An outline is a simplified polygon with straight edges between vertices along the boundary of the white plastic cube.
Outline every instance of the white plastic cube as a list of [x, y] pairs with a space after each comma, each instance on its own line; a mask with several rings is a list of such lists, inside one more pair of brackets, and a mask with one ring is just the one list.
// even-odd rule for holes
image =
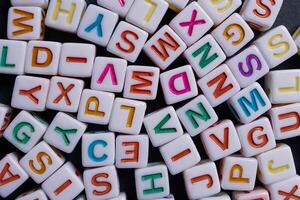
[[16, 198], [16, 200], [31, 200], [35, 199], [42, 200], [48, 200], [48, 198], [45, 193], [42, 189], [37, 189], [23, 193]]
[[300, 178], [298, 175], [290, 178], [267, 186], [267, 188], [270, 194], [271, 199], [282, 200], [291, 199], [295, 199], [300, 198], [300, 189], [299, 191], [300, 183]]
[[295, 32], [293, 35], [293, 38], [296, 45], [298, 49], [298, 55], [300, 55], [300, 26]]
[[9, 125], [11, 120], [13, 109], [7, 105], [3, 104], [0, 103], [0, 139], [3, 136], [4, 132]]
[[253, 199], [268, 200], [270, 199], [269, 194], [267, 190], [261, 187], [255, 187], [253, 191], [234, 191], [232, 194], [234, 200], [246, 200]]
[[204, 198], [199, 199], [201, 200], [231, 200], [230, 196], [226, 193], [224, 192], [220, 192], [219, 194]]
[[101, 0], [97, 0], [97, 3], [101, 6], [106, 8], [118, 14], [119, 16], [124, 18], [127, 14], [134, 1], [134, 0]]
[[169, 8], [175, 11], [179, 11], [181, 10], [188, 4], [189, 0], [166, 0], [169, 4]]
[[11, 4], [14, 6], [33, 6], [40, 7], [44, 9], [46, 9], [48, 6], [49, 0], [10, 0]]

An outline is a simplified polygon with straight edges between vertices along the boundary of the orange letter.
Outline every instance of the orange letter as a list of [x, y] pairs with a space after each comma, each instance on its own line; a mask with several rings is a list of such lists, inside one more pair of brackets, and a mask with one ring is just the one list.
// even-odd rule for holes
[[169, 58], [169, 54], [167, 50], [167, 48], [172, 49], [170, 50], [176, 51], [180, 46], [176, 41], [169, 33], [165, 32], [164, 35], [166, 37], [167, 41], [160, 38], [158, 40], [158, 45], [160, 46], [161, 50], [161, 51], [154, 45], [151, 46], [151, 48], [157, 55], [158, 56], [164, 61]]
[[191, 153], [191, 150], [189, 149], [187, 149], [175, 155], [170, 159], [174, 162]]
[[139, 160], [139, 142], [124, 142], [123, 141], [122, 146], [128, 147], [126, 146], [133, 146], [132, 150], [126, 150], [125, 153], [126, 155], [131, 154], [133, 155], [132, 158], [125, 158], [121, 159], [122, 164], [123, 163], [134, 162], [138, 162]]
[[16, 14], [21, 15], [24, 17], [17, 18], [12, 20], [13, 25], [21, 28], [22, 29], [13, 32], [12, 35], [15, 36], [16, 36], [32, 32], [33, 30], [33, 26], [24, 23], [22, 22], [28, 21], [34, 19], [34, 14], [23, 10], [17, 9], [13, 9], [13, 13]]
[[268, 143], [269, 139], [268, 141], [268, 136], [266, 134], [258, 136], [257, 138], [263, 142], [259, 143], [255, 143], [254, 138], [253, 140], [254, 134], [257, 131], [261, 131], [261, 132], [265, 129], [261, 126], [257, 127], [255, 127], [251, 129], [248, 133], [247, 138], [249, 144], [254, 148], [260, 148], [264, 146]]
[[132, 79], [137, 80], [135, 81], [139, 81], [142, 83], [131, 85], [130, 92], [133, 93], [142, 94], [146, 94], [151, 95], [151, 90], [143, 89], [141, 88], [146, 87], [150, 87], [152, 85], [152, 81], [144, 78], [145, 76], [150, 77], [154, 76], [153, 75], [153, 72], [143, 72], [133, 71], [132, 75]]
[[291, 113], [287, 113], [281, 114], [278, 116], [279, 120], [283, 120], [293, 118], [296, 120], [295, 124], [289, 125], [290, 126], [281, 127], [280, 130], [282, 133], [292, 131], [298, 129], [300, 126], [300, 117], [298, 113], [296, 112], [289, 112]]
[[8, 184], [14, 181], [15, 181], [21, 177], [18, 175], [14, 175], [9, 171], [10, 165], [11, 164], [7, 163], [4, 166], [4, 167], [0, 174], [0, 187], [4, 185]]
[[52, 160], [51, 158], [47, 153], [43, 152], [39, 152], [36, 157], [37, 161], [37, 162], [40, 166], [40, 169], [38, 169], [34, 166], [34, 162], [33, 160], [29, 160], [29, 166], [31, 170], [35, 173], [40, 175], [44, 173], [45, 173], [46, 169], [45, 162], [44, 164], [43, 157], [46, 159], [47, 159], [47, 163], [48, 165], [52, 165]]
[[93, 194], [97, 196], [101, 196], [106, 194], [110, 192], [112, 190], [112, 186], [109, 182], [101, 181], [96, 180], [99, 178], [105, 178], [105, 179], [109, 178], [109, 174], [105, 173], [100, 173], [95, 175], [92, 178], [91, 183], [95, 186], [99, 187], [103, 187], [106, 188], [102, 191], [93, 190]]
[[134, 40], [138, 40], [139, 38], [139, 36], [135, 33], [131, 31], [127, 30], [127, 31], [122, 32], [121, 37], [122, 41], [123, 39], [124, 41], [128, 46], [128, 48], [122, 47], [119, 41], [116, 45], [116, 46], [118, 49], [125, 53], [131, 53], [135, 50], [135, 46], [133, 42], [131, 42], [128, 38], [128, 36], [132, 36]]
[[207, 85], [209, 87], [210, 87], [215, 84], [217, 84], [216, 88], [213, 94], [215, 98], [217, 98], [221, 96], [225, 93], [232, 89], [233, 88], [233, 84], [231, 84], [231, 83], [226, 86], [224, 86], [225, 83], [227, 79], [227, 77], [226, 73], [223, 72], [223, 73], [219, 75], [213, 79], [208, 82]]
[[228, 149], [229, 145], [229, 129], [227, 126], [224, 130], [223, 134], [224, 140], [224, 142], [220, 141], [220, 139], [216, 137], [216, 135], [215, 134], [211, 134], [209, 137], [224, 151], [227, 149]]
[[207, 174], [205, 175], [199, 176], [191, 179], [192, 184], [194, 184], [198, 182], [206, 180], [208, 181], [207, 186], [207, 188], [211, 188], [213, 185], [213, 180], [211, 176]]
[[[33, 48], [32, 57], [32, 66], [35, 67], [40, 67], [42, 68], [47, 67], [51, 64], [53, 57], [53, 55], [50, 49], [45, 47], [35, 47]], [[42, 62], [38, 61], [38, 55], [40, 51], [42, 51], [46, 53], [46, 57], [45, 61]]]

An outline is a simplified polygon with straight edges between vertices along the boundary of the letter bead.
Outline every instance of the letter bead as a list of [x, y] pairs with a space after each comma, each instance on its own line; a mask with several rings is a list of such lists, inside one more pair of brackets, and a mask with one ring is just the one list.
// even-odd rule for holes
[[224, 192], [220, 192], [219, 194], [209, 197], [199, 199], [201, 200], [231, 200], [230, 196], [228, 194]]
[[300, 198], [300, 189], [299, 191], [300, 185], [300, 177], [297, 175], [288, 179], [268, 185], [267, 188], [270, 194], [271, 199], [281, 200], [290, 199], [295, 199]]
[[0, 103], [0, 139], [3, 135], [5, 130], [6, 130], [10, 123], [12, 115], [13, 109], [10, 107], [6, 105]]
[[298, 49], [298, 55], [300, 55], [300, 26], [293, 35], [293, 38], [296, 45]]
[[234, 200], [246, 200], [253, 199], [268, 200], [270, 199], [269, 194], [267, 190], [261, 187], [255, 187], [253, 191], [234, 191], [232, 194]]
[[97, 0], [98, 5], [99, 5], [108, 9], [115, 13], [117, 13], [120, 17], [124, 18], [126, 16], [134, 1], [135, 0], [113, 0], [115, 1], [109, 0]]
[[37, 189], [33, 190], [23, 193], [16, 198], [15, 200], [31, 200], [35, 199], [42, 200], [48, 200], [48, 199], [45, 193], [42, 189]]
[[180, 10], [184, 9], [189, 2], [189, 0], [167, 0], [165, 1], [169, 3], [169, 8], [176, 12], [180, 11]]
[[31, 6], [40, 7], [44, 9], [46, 9], [48, 6], [49, 0], [10, 0], [10, 1], [13, 6]]

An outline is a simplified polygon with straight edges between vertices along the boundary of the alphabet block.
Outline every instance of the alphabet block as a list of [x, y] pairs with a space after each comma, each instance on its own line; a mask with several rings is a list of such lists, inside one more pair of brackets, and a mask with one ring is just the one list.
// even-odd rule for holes
[[202, 161], [197, 165], [189, 169], [188, 169], [183, 173], [185, 185], [189, 199], [197, 199], [206, 197], [211, 196], [220, 192], [221, 190], [218, 174], [217, 169], [215, 163], [207, 160], [203, 161]]
[[13, 40], [42, 40], [44, 37], [45, 30], [44, 19], [44, 14], [45, 16], [43, 9], [38, 7], [22, 7], [16, 6], [18, 7], [10, 7], [8, 12], [7, 33], [7, 38]]
[[46, 105], [48, 109], [74, 113], [78, 111], [81, 95], [84, 87], [84, 83], [82, 80], [78, 79], [69, 78], [63, 77], [55, 76], [51, 78], [50, 87]]
[[31, 6], [40, 7], [44, 9], [46, 9], [48, 6], [49, 0], [10, 0], [11, 4], [14, 6]]
[[62, 46], [60, 58], [59, 69], [59, 75], [65, 76], [80, 77], [90, 77], [92, 74], [93, 66], [96, 53], [96, 49], [95, 45], [90, 44], [78, 43], [64, 43]]
[[110, 199], [116, 197], [120, 194], [120, 189], [117, 171], [114, 165], [103, 167], [93, 169], [85, 170], [84, 173], [84, 182], [86, 193], [87, 198], [90, 200], [99, 200]]
[[89, 133], [85, 133], [82, 137], [82, 165], [85, 167], [96, 167], [100, 166], [113, 165], [115, 162], [115, 137], [114, 133], [108, 132], [87, 132]]
[[226, 64], [222, 64], [222, 65], [218, 67], [198, 81], [198, 85], [208, 100], [211, 106], [215, 107], [221, 104], [240, 91], [240, 87], [239, 84], [230, 70]]
[[23, 169], [20, 165], [18, 155], [15, 153], [9, 153], [0, 160], [0, 179], [1, 183], [0, 190], [0, 196], [3, 198], [7, 197], [23, 184], [29, 177], [28, 175]]
[[170, 173], [173, 175], [175, 175], [184, 171], [185, 170], [190, 168], [197, 164], [201, 159], [201, 158], [197, 149], [193, 141], [189, 135], [188, 134], [184, 134], [176, 139], [164, 145], [159, 148], [161, 154], [168, 168]]
[[223, 159], [221, 162], [220, 177], [221, 175], [221, 185], [222, 189], [227, 190], [246, 191], [253, 190], [255, 185], [257, 170], [257, 160], [254, 158], [246, 158], [236, 155], [234, 156], [229, 156]]
[[77, 33], [78, 37], [92, 42], [97, 44], [101, 46], [107, 46], [107, 45], [119, 18], [117, 14], [110, 11], [106, 9], [90, 4], [92, 5], [89, 5], [82, 19], [81, 20]]
[[248, 43], [254, 38], [254, 33], [249, 26], [239, 14], [235, 13], [236, 14], [233, 14], [221, 24], [216, 28], [211, 33], [213, 36], [223, 49], [226, 55], [228, 56], [232, 56]]
[[120, 17], [124, 18], [126, 16], [134, 1], [134, 0], [101, 0], [97, 0], [98, 5], [99, 5], [108, 9], [114, 12], [115, 13], [117, 13]]
[[270, 109], [271, 109], [271, 104], [267, 96], [261, 86], [256, 82], [255, 82], [242, 90], [228, 100], [228, 105], [238, 120], [243, 123], [249, 123], [257, 118], [266, 112]]
[[108, 129], [113, 132], [117, 132], [127, 134], [139, 134], [141, 129], [146, 109], [146, 104], [145, 102], [126, 99], [124, 98], [116, 98], [114, 102], [111, 116]]
[[3, 136], [4, 132], [10, 123], [12, 115], [12, 110], [13, 112], [12, 108], [6, 105], [0, 103], [0, 139]]
[[240, 87], [244, 88], [261, 78], [266, 75], [269, 71], [269, 67], [265, 59], [262, 54], [259, 50], [255, 45], [250, 45], [252, 46], [248, 47], [238, 54], [230, 59], [226, 61], [227, 66], [228, 66], [238, 82], [240, 86]]
[[159, 68], [146, 66], [131, 65], [127, 67], [126, 74], [126, 79], [124, 87], [123, 96], [126, 98], [130, 98], [142, 100], [154, 100], [156, 99], [159, 81]]
[[35, 199], [42, 200], [48, 200], [48, 198], [45, 193], [42, 189], [37, 189], [33, 190], [23, 193], [16, 198], [15, 200], [31, 200]]
[[65, 164], [51, 176], [42, 184], [42, 188], [49, 198], [52, 200], [69, 199], [73, 199], [81, 193], [84, 189], [84, 187], [82, 179], [79, 170], [78, 172], [74, 166], [73, 166], [71, 162], [68, 162]]
[[132, 135], [128, 136], [124, 135], [119, 135], [116, 139], [116, 167], [119, 168], [141, 168], [146, 167], [148, 163], [149, 141], [148, 136], [146, 135]]
[[186, 6], [189, 2], [189, 0], [166, 0], [167, 3], [169, 3], [169, 8], [176, 12], [178, 12], [186, 7]]
[[225, 61], [226, 57], [222, 49], [215, 40], [210, 34], [207, 34], [197, 42], [190, 47], [184, 52], [184, 56], [193, 68], [197, 76], [201, 78]]
[[155, 200], [175, 200], [174, 196], [171, 194], [169, 196], [157, 199]]
[[293, 35], [293, 38], [296, 45], [298, 49], [298, 55], [300, 55], [300, 26]]
[[91, 82], [91, 89], [96, 90], [118, 93], [122, 92], [124, 84], [127, 67], [127, 61], [123, 59], [107, 57], [96, 57], [94, 64]]
[[216, 113], [207, 100], [204, 95], [199, 95], [199, 96], [183, 106], [176, 111], [178, 117], [187, 131], [191, 136], [195, 136], [197, 135], [218, 121], [218, 117]]
[[293, 104], [277, 107], [272, 108], [269, 112], [270, 117], [276, 140], [281, 140], [285, 139], [299, 136], [300, 134], [299, 129], [300, 131], [300, 103], [295, 103], [297, 104]]
[[201, 200], [231, 200], [230, 196], [228, 194], [224, 192], [220, 192], [219, 194], [209, 197], [199, 199]]
[[78, 196], [74, 199], [77, 200], [87, 200], [86, 196], [83, 194]]
[[21, 111], [14, 119], [9, 125], [5, 131], [3, 136], [11, 143], [20, 150], [25, 153], [29, 151], [39, 142], [46, 131], [48, 124], [36, 115], [32, 113], [30, 113], [26, 111]]
[[126, 193], [122, 192], [121, 192], [119, 196], [116, 197], [111, 199], [112, 200], [127, 200]]
[[141, 28], [151, 34], [155, 32], [167, 11], [168, 9], [168, 3], [163, 0], [141, 0], [139, 1], [134, 1], [129, 11], [126, 16], [126, 21], [135, 25]]
[[43, 138], [46, 142], [62, 151], [67, 153], [71, 153], [74, 149], [87, 127], [87, 125], [77, 120], [71, 116], [62, 112], [58, 112], [52, 121], [47, 130]]
[[86, 122], [96, 124], [107, 125], [109, 122], [110, 117], [112, 109], [114, 99], [115, 95], [112, 93], [97, 91], [88, 89], [84, 89], [82, 95], [80, 102], [79, 111], [78, 109], [77, 119], [83, 122]]
[[234, 153], [240, 150], [241, 148], [241, 144], [237, 133], [233, 123], [231, 120], [223, 120], [217, 124], [201, 133], [200, 135], [202, 143], [203, 144], [208, 156], [210, 160], [215, 161], [225, 157]]
[[141, 52], [144, 45], [148, 37], [148, 33], [141, 29], [124, 21], [121, 21], [117, 26], [107, 46], [107, 51], [111, 53], [127, 60], [133, 63], [134, 62], [136, 61], [138, 57]]
[[189, 99], [198, 95], [198, 91], [196, 82], [191, 66], [187, 65], [180, 67], [165, 72], [160, 75], [160, 80], [165, 100], [168, 105], [180, 102]]
[[234, 191], [232, 195], [234, 200], [244, 200], [255, 199], [266, 200], [270, 200], [269, 194], [267, 190], [261, 187], [255, 187], [253, 191]]
[[300, 178], [297, 174], [297, 176], [293, 176], [293, 177], [267, 186], [267, 188], [270, 194], [271, 199], [285, 200], [286, 199], [295, 199], [300, 198], [300, 189], [299, 191], [300, 183]]
[[48, 95], [49, 87], [50, 83], [49, 79], [36, 77], [32, 76], [27, 76], [19, 75], [16, 79], [13, 91], [11, 103], [11, 106], [15, 108], [27, 110], [32, 111], [44, 111], [46, 108], [46, 102]]
[[288, 145], [282, 144], [276, 148], [272, 150], [263, 153], [257, 156], [259, 171], [258, 177], [260, 181], [264, 184], [268, 185], [291, 177], [296, 175], [296, 171], [293, 157], [291, 149]]
[[167, 107], [149, 114], [144, 118], [144, 125], [153, 146], [156, 147], [163, 145], [179, 137], [183, 134], [183, 130], [175, 110], [172, 106], [168, 106], [170, 107]]
[[143, 48], [147, 56], [158, 66], [163, 70], [164, 70], [172, 63], [184, 52], [187, 47], [185, 43], [183, 41], [169, 26], [165, 25], [156, 32], [147, 42]]
[[[7, 40], [0, 39], [0, 59], [1, 57], [0, 64], [0, 73], [9, 74], [22, 74], [24, 73], [24, 69], [25, 59], [26, 53], [27, 43], [23, 41]], [[15, 59], [16, 56], [18, 56], [18, 59]]]
[[240, 12], [241, 15], [250, 26], [254, 29], [262, 31], [266, 31], [272, 27], [278, 15], [283, 3], [283, 0], [275, 1], [268, 1], [264, 2], [260, 0], [261, 1], [256, 1], [246, 0], [243, 4], [243, 5]]
[[57, 42], [43, 41], [31, 41], [28, 43], [27, 50], [25, 64], [25, 72], [31, 74], [52, 75], [56, 75], [58, 72], [58, 68], [60, 55], [61, 47], [61, 43]]
[[292, 37], [289, 32], [286, 28], [285, 26], [279, 26], [270, 30], [261, 37], [257, 39], [254, 43], [259, 49], [268, 63], [270, 69], [274, 68], [291, 57], [296, 54], [298, 50], [296, 45]]
[[147, 167], [138, 169], [135, 170], [135, 179], [137, 198], [140, 199], [156, 199], [165, 197], [169, 195], [170, 193], [169, 182], [168, 171], [167, 167], [163, 164], [157, 163], [150, 163]]
[[46, 142], [43, 141], [38, 144], [32, 149], [20, 160], [20, 164], [22, 167], [35, 182], [39, 184], [43, 182], [45, 180], [64, 164], [65, 160], [65, 158], [56, 150], [50, 147]]
[[182, 38], [186, 45], [190, 46], [202, 37], [208, 31], [213, 27], [213, 22], [203, 9], [200, 6], [197, 2], [192, 2], [185, 8], [175, 17], [172, 20], [169, 25], [178, 35]]
[[84, 0], [69, 0], [71, 1], [63, 0], [54, 0], [50, 1], [46, 16], [45, 21], [46, 26], [59, 30], [67, 32], [76, 33], [78, 27], [82, 16], [86, 7], [86, 1]]
[[240, 152], [243, 156], [247, 157], [251, 157], [270, 150], [276, 147], [276, 143], [274, 135], [271, 124], [268, 118], [267, 117], [263, 117], [259, 119], [252, 122], [248, 124], [242, 125], [238, 125], [236, 128], [238, 133], [242, 148]]

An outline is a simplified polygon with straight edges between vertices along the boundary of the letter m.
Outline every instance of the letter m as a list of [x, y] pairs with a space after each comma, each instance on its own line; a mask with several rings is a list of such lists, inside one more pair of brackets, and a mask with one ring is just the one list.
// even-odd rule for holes
[[238, 99], [239, 106], [241, 107], [243, 111], [246, 115], [248, 118], [251, 114], [250, 111], [253, 110], [251, 111], [257, 112], [259, 108], [258, 106], [258, 102], [263, 108], [266, 104], [261, 95], [258, 91], [257, 89], [254, 89], [250, 91], [250, 99], [252, 100], [249, 100], [245, 97], [240, 97], [242, 98]]

